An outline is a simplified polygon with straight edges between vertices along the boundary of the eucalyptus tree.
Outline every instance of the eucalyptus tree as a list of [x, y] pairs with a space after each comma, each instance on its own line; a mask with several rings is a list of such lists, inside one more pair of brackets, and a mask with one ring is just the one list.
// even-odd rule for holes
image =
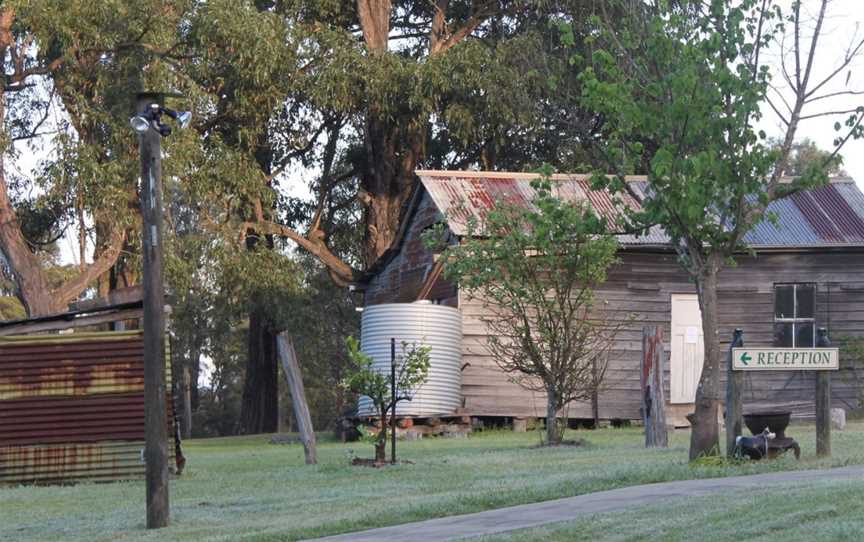
[[[129, 201], [134, 200], [135, 170], [130, 151], [135, 138], [128, 138], [129, 94], [141, 86], [141, 61], [137, 59], [142, 33], [139, 25], [156, 6], [157, 2], [116, 2], [112, 7], [84, 2], [12, 1], [0, 6], [0, 47], [4, 60], [5, 83], [0, 99], [4, 166], [22, 159], [29, 149], [13, 148], [13, 142], [46, 140], [54, 152], [39, 167], [35, 179], [23, 174], [16, 180], [13, 167], [0, 169], [0, 247], [16, 284], [16, 292], [30, 317], [61, 311], [114, 266], [127, 242], [133, 242], [130, 228], [135, 220]], [[46, 274], [46, 248], [72, 226], [79, 229], [79, 265], [67, 278], [54, 285]], [[95, 222], [96, 236], [93, 263], [86, 263], [91, 228], [90, 221]], [[144, 33], [166, 28], [163, 19], [150, 17]], [[158, 2], [160, 9], [168, 13], [168, 3]]]
[[[689, 458], [720, 452], [717, 410], [721, 400], [721, 354], [718, 333], [718, 273], [745, 248], [744, 236], [766, 217], [769, 203], [790, 193], [824, 183], [838, 151], [847, 140], [864, 136], [862, 107], [837, 112], [820, 107], [828, 97], [859, 92], [847, 86], [833, 92], [826, 87], [850, 71], [864, 44], [862, 39], [855, 36], [847, 49], [836, 54], [834, 66], [820, 74], [814, 57], [824, 37], [829, 1], [818, 1], [811, 21], [796, 1], [786, 15], [770, 0], [649, 2], [627, 1], [620, 3], [627, 18], [614, 20], [600, 2], [597, 20], [599, 46], [589, 57], [573, 57], [582, 75], [584, 104], [606, 117], [606, 137], [598, 146], [606, 162], [605, 172], [645, 171], [650, 179], [650, 192], [641, 209], [631, 217], [638, 228], [660, 223], [671, 239], [683, 267], [696, 283], [705, 339], [704, 365], [696, 393]], [[838, 134], [834, 149], [800, 177], [790, 179], [790, 155], [802, 120], [835, 114], [843, 116], [835, 124]], [[774, 108], [785, 131], [775, 146], [754, 126], [761, 117], [763, 105]], [[598, 183], [625, 190], [623, 179], [597, 175]], [[766, 61], [772, 49], [781, 59], [777, 78]], [[779, 91], [781, 78], [788, 90]]]
[[[549, 27], [548, 11], [527, 2], [442, 2], [427, 4], [360, 0], [352, 10], [330, 2], [210, 2], [197, 4], [182, 27], [181, 40], [162, 57], [180, 73], [179, 86], [196, 104], [201, 145], [188, 151], [189, 173], [183, 181], [198, 209], [203, 227], [256, 248], [272, 247], [277, 239], [287, 239], [320, 260], [336, 283], [343, 286], [356, 279], [390, 247], [415, 184], [414, 171], [418, 166], [463, 167], [474, 165], [519, 167], [555, 158], [555, 140], [582, 123], [571, 123], [568, 131], [544, 122], [544, 109], [551, 109], [556, 91], [545, 84], [551, 71], [561, 78], [570, 77], [556, 25]], [[262, 392], [254, 374], [267, 375], [263, 381], [276, 379], [272, 324], [252, 315], [246, 397], [250, 400]], [[282, 195], [299, 176], [296, 171], [310, 171], [311, 202]], [[248, 431], [274, 426], [272, 417], [262, 425], [257, 414], [243, 419]]]

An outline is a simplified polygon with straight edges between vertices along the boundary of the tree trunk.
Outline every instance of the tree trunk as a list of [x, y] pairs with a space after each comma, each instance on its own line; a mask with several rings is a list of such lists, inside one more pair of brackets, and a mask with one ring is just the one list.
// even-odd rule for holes
[[375, 445], [375, 461], [381, 463], [386, 463], [387, 429], [387, 409], [384, 405], [380, 410], [380, 428]]
[[248, 352], [241, 409], [241, 433], [248, 434], [275, 432], [278, 428], [278, 366], [276, 342], [276, 335], [267, 327], [266, 317], [261, 309], [257, 307], [250, 312]]
[[402, 118], [396, 122], [379, 119], [377, 110], [373, 109], [367, 113], [366, 131], [365, 135], [368, 167], [361, 180], [361, 200], [365, 205], [365, 215], [364, 256], [367, 266], [371, 266], [393, 243], [399, 229], [402, 211], [411, 194], [415, 182], [413, 174], [420, 160], [425, 156], [428, 119], [414, 118]]
[[689, 417], [692, 425], [689, 457], [691, 461], [701, 456], [720, 455], [719, 438], [718, 409], [720, 405], [720, 388], [721, 370], [717, 312], [718, 314], [717, 287], [719, 266], [717, 261], [719, 257], [711, 256], [704, 272], [697, 279], [697, 288], [699, 295], [704, 341], [704, 365], [696, 393], [694, 415]]
[[191, 390], [191, 372], [189, 366], [183, 368], [182, 388], [183, 426], [183, 437], [185, 441], [192, 438], [192, 413]]
[[557, 419], [557, 395], [554, 389], [547, 388], [547, 404], [546, 427], [546, 445], [549, 446], [560, 444], [561, 438], [561, 432], [559, 430]]

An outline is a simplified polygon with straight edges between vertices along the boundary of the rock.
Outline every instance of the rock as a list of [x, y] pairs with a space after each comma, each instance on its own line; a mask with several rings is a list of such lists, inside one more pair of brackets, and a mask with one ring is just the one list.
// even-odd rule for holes
[[830, 415], [832, 428], [840, 431], [844, 430], [846, 423], [846, 411], [842, 408], [831, 408]]
[[282, 434], [273, 435], [269, 441], [270, 444], [283, 445], [289, 445], [298, 443], [300, 441], [295, 437], [290, 435]]

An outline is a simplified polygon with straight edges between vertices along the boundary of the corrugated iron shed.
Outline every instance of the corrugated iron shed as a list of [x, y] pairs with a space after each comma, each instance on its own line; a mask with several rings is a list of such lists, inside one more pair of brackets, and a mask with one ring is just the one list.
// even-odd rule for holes
[[[809, 191], [797, 193], [789, 197], [771, 203], [768, 210], [776, 217], [776, 224], [765, 220], [746, 235], [745, 243], [754, 248], [805, 248], [859, 246], [864, 245], [864, 196], [852, 179], [834, 179], [829, 185]], [[417, 171], [417, 175], [440, 211], [446, 218], [449, 228], [457, 235], [465, 235], [470, 220], [481, 221], [497, 200], [529, 207], [535, 194], [530, 181], [537, 178], [537, 174], [494, 172]], [[620, 196], [618, 201], [606, 191], [591, 190], [588, 175], [554, 175], [553, 188], [560, 197], [574, 201], [589, 201], [593, 208], [611, 223], [615, 223], [623, 212], [624, 205], [638, 210], [641, 201], [648, 196], [648, 180], [644, 177], [628, 177], [629, 193]], [[618, 238], [623, 245], [669, 245], [669, 237], [656, 226], [644, 235], [622, 235]]]
[[[141, 451], [144, 447], [143, 343], [141, 331], [9, 337], [0, 338], [0, 483], [48, 483], [84, 480], [114, 480], [143, 477], [144, 473]], [[173, 417], [172, 400], [168, 397], [168, 425], [170, 436]], [[171, 390], [169, 369], [167, 389]], [[173, 441], [168, 446], [173, 455]]]

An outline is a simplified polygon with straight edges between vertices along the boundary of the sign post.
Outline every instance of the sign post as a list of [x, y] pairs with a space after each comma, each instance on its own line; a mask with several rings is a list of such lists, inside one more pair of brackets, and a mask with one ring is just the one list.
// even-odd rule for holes
[[826, 328], [819, 328], [818, 333], [817, 348], [732, 348], [732, 371], [782, 371], [787, 370], [802, 371], [817, 371], [815, 392], [816, 414], [816, 441], [817, 456], [830, 456], [830, 371], [839, 370], [839, 348], [831, 348]]
[[734, 332], [729, 354], [729, 362], [727, 366], [726, 422], [726, 447], [727, 457], [732, 458], [735, 453], [735, 439], [742, 434], [743, 407], [742, 405], [743, 373], [733, 370], [733, 349], [743, 347], [743, 331], [737, 327]]
[[[827, 370], [817, 372], [816, 385], [816, 451], [818, 457], [826, 457], [831, 455], [831, 432], [830, 413], [831, 407], [830, 374]], [[830, 341], [828, 338], [826, 328], [818, 328], [817, 346], [822, 347], [830, 347]], [[838, 356], [838, 369], [839, 367], [839, 354]]]

